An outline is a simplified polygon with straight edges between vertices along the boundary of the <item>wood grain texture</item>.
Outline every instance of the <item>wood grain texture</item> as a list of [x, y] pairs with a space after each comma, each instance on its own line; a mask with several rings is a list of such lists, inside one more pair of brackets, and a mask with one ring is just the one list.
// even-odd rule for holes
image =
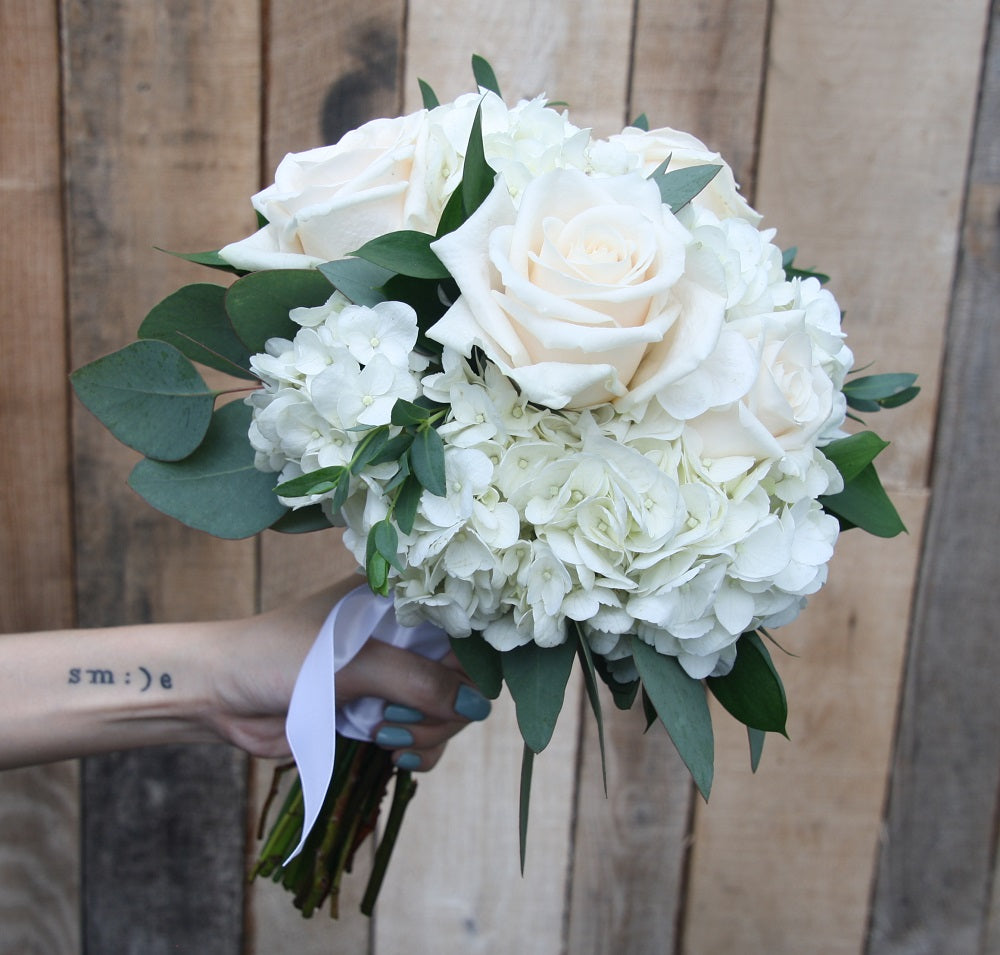
[[[0, 245], [0, 286], [3, 290], [4, 322], [0, 343], [0, 428], [5, 450], [0, 469], [0, 631], [24, 631], [71, 626], [73, 619], [72, 534], [68, 437], [59, 109], [59, 52], [56, 11], [52, 4], [13, 2], [0, 5], [0, 219], [8, 236]], [[7, 955], [71, 955], [79, 950], [79, 846], [78, 767], [66, 763], [0, 774], [0, 951]]]
[[[185, 282], [207, 280], [203, 271], [154, 251], [154, 246], [184, 250], [211, 247], [239, 232], [245, 199], [257, 180], [259, 21], [255, 4], [204, 0], [164, 4], [63, 2], [69, 294], [73, 364], [81, 364], [130, 341], [149, 306]], [[233, 953], [241, 951], [245, 762], [241, 754], [212, 746], [129, 753], [86, 761], [84, 772], [84, 943], [88, 950], [153, 953], [178, 950]], [[121, 486], [134, 455], [117, 446], [86, 413], [74, 405], [78, 581], [82, 624], [209, 618], [251, 612], [256, 596], [254, 543], [218, 542], [155, 513]]]
[[1000, 400], [1000, 344], [995, 331], [1000, 288], [1000, 8], [993, 4], [991, 37], [987, 57], [967, 195], [960, 261], [949, 325], [933, 477], [933, 494], [919, 582], [914, 625], [886, 824], [886, 838], [879, 861], [869, 953], [980, 953], [989, 934], [990, 882], [996, 867], [996, 816], [1000, 791], [1000, 712], [995, 695], [1000, 675], [1000, 652], [995, 635], [1000, 603], [997, 585], [998, 548], [994, 512], [1000, 465], [995, 446], [997, 404]]
[[646, 0], [638, 3], [628, 122], [644, 111], [652, 128], [668, 126], [691, 133], [719, 152], [732, 167], [745, 196], [754, 195], [759, 114], [766, 61], [770, 3], [766, 0], [696, 0], [689, 2]]

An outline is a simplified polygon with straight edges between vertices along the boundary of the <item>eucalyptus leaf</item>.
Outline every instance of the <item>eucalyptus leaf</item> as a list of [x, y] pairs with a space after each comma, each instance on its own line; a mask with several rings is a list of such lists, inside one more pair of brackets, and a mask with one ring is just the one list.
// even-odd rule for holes
[[271, 524], [269, 529], [277, 532], [289, 534], [298, 534], [330, 529], [333, 526], [318, 503], [301, 508], [288, 510], [275, 523]]
[[766, 736], [766, 732], [747, 726], [747, 732], [750, 755], [751, 770], [755, 773], [759, 765]]
[[872, 432], [866, 430], [829, 443], [821, 449], [826, 457], [835, 465], [847, 484], [851, 481], [887, 447], [888, 443]]
[[714, 738], [705, 690], [701, 682], [688, 676], [675, 657], [664, 655], [640, 639], [633, 637], [631, 641], [633, 657], [645, 691], [703, 797], [707, 800], [711, 790], [714, 768]]
[[318, 269], [334, 287], [355, 304], [372, 307], [387, 299], [381, 288], [393, 275], [392, 271], [361, 258], [349, 258], [329, 262], [319, 265]]
[[193, 454], [181, 461], [169, 462], [145, 460], [138, 463], [129, 477], [129, 485], [155, 508], [188, 525], [225, 539], [237, 539], [251, 536], [275, 523], [287, 512], [273, 493], [273, 475], [257, 470], [254, 464], [255, 453], [247, 438], [251, 409], [241, 402], [232, 402], [215, 411], [203, 443]]
[[424, 427], [418, 433], [410, 449], [410, 461], [413, 473], [422, 486], [436, 496], [445, 496], [447, 492], [443, 442], [437, 431], [432, 427]]
[[519, 793], [519, 843], [521, 874], [523, 875], [525, 866], [530, 804], [530, 797], [533, 769], [534, 753], [526, 744], [523, 749]]
[[645, 131], [649, 131], [649, 120], [647, 115], [643, 112], [636, 117], [629, 126]]
[[132, 343], [120, 350], [79, 368], [71, 374], [70, 379], [78, 398], [111, 432], [118, 440], [148, 457], [166, 461], [175, 461], [187, 457], [201, 444], [211, 421], [215, 395], [187, 358], [171, 345], [158, 340], [145, 340]]
[[541, 752], [549, 743], [562, 707], [565, 691], [575, 656], [574, 641], [567, 640], [555, 647], [543, 648], [532, 642], [502, 653], [503, 675], [515, 704], [517, 720], [525, 744], [534, 752]]
[[665, 162], [651, 176], [659, 188], [662, 202], [675, 214], [700, 193], [712, 180], [722, 167], [714, 164], [705, 164], [686, 167], [670, 171], [664, 170]]
[[776, 732], [786, 735], [787, 703], [783, 686], [766, 648], [756, 633], [743, 634], [737, 645], [737, 655], [732, 670], [725, 676], [708, 678], [705, 683], [718, 701], [732, 716], [745, 725], [761, 731]]
[[462, 638], [450, 637], [450, 643], [453, 651], [463, 668], [479, 689], [489, 699], [494, 700], [499, 696], [502, 689], [503, 681], [501, 654], [478, 633], [473, 633], [468, 637]]
[[906, 531], [905, 526], [884, 489], [873, 465], [869, 464], [849, 482], [839, 494], [818, 498], [824, 509], [839, 518], [843, 528], [858, 527], [876, 536], [890, 538]]
[[473, 54], [471, 60], [474, 77], [478, 87], [486, 89], [494, 93], [498, 96], [501, 96], [499, 85], [494, 71], [490, 63], [484, 58], [477, 54]]
[[418, 78], [418, 84], [421, 94], [423, 107], [428, 110], [433, 109], [440, 105], [439, 99], [431, 86], [427, 82], [422, 79]]
[[311, 269], [277, 269], [250, 273], [236, 281], [226, 292], [225, 304], [228, 315], [238, 337], [253, 354], [263, 352], [268, 339], [275, 337], [292, 339], [300, 327], [289, 318], [290, 310], [297, 307], [316, 307], [326, 302], [333, 293], [333, 288], [328, 278], [320, 271]]
[[598, 731], [599, 743], [601, 758], [602, 778], [605, 795], [607, 797], [607, 773], [605, 739], [603, 715], [597, 684], [595, 668], [591, 650], [585, 636], [576, 623], [571, 625], [582, 667], [586, 692], [594, 715]]
[[148, 314], [138, 330], [139, 339], [155, 339], [169, 343], [191, 360], [241, 378], [256, 381], [256, 377], [249, 369], [250, 353], [236, 335], [230, 322], [224, 303], [226, 290], [223, 286], [202, 283], [185, 286], [158, 303]]
[[610, 691], [615, 704], [618, 709], [626, 711], [632, 707], [638, 692], [640, 684], [638, 679], [625, 683], [619, 682], [612, 673], [604, 657], [592, 657], [596, 671]]
[[398, 274], [420, 279], [448, 279], [451, 275], [430, 247], [430, 243], [434, 241], [434, 236], [414, 230], [402, 230], [375, 237], [351, 254]]

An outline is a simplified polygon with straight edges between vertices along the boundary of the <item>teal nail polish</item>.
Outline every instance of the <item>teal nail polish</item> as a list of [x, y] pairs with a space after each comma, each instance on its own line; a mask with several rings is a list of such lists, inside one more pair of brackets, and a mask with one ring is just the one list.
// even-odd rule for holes
[[485, 719], [491, 710], [491, 703], [476, 690], [467, 684], [462, 684], [458, 692], [454, 706], [455, 713], [469, 720], [479, 721]]
[[413, 745], [414, 739], [413, 735], [405, 728], [393, 726], [384, 726], [378, 730], [374, 741], [379, 745], [388, 748], [399, 748]]
[[396, 761], [396, 765], [398, 769], [406, 771], [412, 771], [418, 769], [421, 764], [421, 758], [416, 752], [405, 752], [400, 755]]
[[385, 722], [398, 723], [420, 723], [425, 719], [424, 714], [420, 711], [411, 707], [398, 704], [391, 703], [385, 706], [384, 717]]

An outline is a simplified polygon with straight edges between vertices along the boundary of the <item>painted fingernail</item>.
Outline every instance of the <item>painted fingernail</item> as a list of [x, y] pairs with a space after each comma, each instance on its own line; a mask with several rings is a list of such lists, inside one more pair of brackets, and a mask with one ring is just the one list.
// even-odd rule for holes
[[390, 726], [384, 726], [378, 730], [374, 741], [379, 745], [388, 748], [398, 748], [412, 746], [414, 741], [414, 737], [410, 731], [402, 727]]
[[421, 757], [416, 752], [404, 752], [396, 759], [396, 765], [398, 769], [406, 771], [412, 771], [418, 769], [421, 764]]
[[458, 692], [454, 706], [455, 713], [469, 720], [479, 721], [485, 719], [491, 711], [491, 703], [476, 690], [467, 684], [462, 684]]
[[384, 715], [384, 720], [388, 722], [397, 723], [420, 723], [425, 719], [424, 714], [419, 710], [403, 705], [391, 703], [385, 706]]

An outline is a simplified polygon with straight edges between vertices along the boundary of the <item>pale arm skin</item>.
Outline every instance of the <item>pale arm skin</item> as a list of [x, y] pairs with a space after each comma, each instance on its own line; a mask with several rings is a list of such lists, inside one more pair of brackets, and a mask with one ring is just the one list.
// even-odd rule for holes
[[[0, 635], [0, 769], [157, 744], [227, 742], [263, 757], [288, 756], [283, 723], [297, 672], [332, 604], [359, 583], [355, 577], [301, 602], [247, 619], [197, 623], [155, 624]], [[439, 663], [371, 640], [336, 676], [338, 704], [363, 696], [375, 696], [418, 710], [425, 719], [405, 725], [414, 742], [396, 749], [395, 759], [406, 752], [422, 771], [436, 764], [448, 739], [469, 723], [452, 709], [461, 687], [472, 685], [451, 654]]]

